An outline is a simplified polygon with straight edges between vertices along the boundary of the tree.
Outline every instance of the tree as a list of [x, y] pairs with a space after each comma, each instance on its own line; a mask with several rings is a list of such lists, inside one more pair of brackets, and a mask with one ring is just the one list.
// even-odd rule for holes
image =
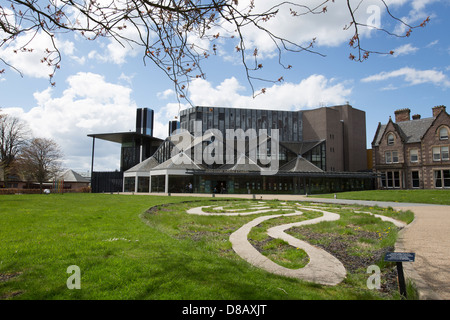
[[3, 179], [4, 187], [7, 187], [9, 174], [10, 174], [16, 160], [29, 135], [29, 131], [26, 124], [18, 118], [10, 116], [7, 114], [0, 114], [0, 168], [3, 174]]
[[[121, 1], [81, 0], [8, 0], [9, 6], [0, 6], [0, 48], [14, 43], [20, 35], [27, 35], [29, 40], [15, 51], [29, 52], [33, 50], [32, 41], [39, 32], [47, 34], [52, 43], [52, 48], [48, 48], [40, 61], [53, 67], [53, 73], [49, 74], [51, 83], [55, 71], [60, 68], [61, 56], [55, 36], [59, 33], [74, 31], [91, 41], [103, 37], [112, 38], [124, 46], [129, 45], [141, 47], [143, 63], [151, 62], [160, 68], [173, 82], [179, 98], [186, 98], [189, 83], [192, 79], [205, 77], [202, 67], [204, 60], [217, 53], [222, 40], [231, 40], [254, 93], [253, 84], [254, 80], [282, 81], [283, 77], [278, 75], [270, 79], [259, 78], [257, 72], [263, 68], [259, 58], [259, 49], [246, 39], [246, 31], [251, 28], [262, 35], [269, 37], [275, 46], [279, 56], [278, 62], [285, 69], [292, 69], [291, 65], [283, 62], [282, 55], [288, 52], [306, 52], [321, 54], [314, 49], [315, 37], [304, 43], [294, 41], [273, 30], [271, 23], [282, 12], [289, 12], [290, 16], [299, 19], [309, 16], [326, 15], [330, 7], [345, 4], [346, 16], [342, 22], [342, 28], [350, 33], [349, 44], [354, 52], [349, 55], [350, 59], [356, 61], [364, 61], [371, 53], [392, 54], [392, 51], [379, 51], [364, 48], [361, 40], [362, 28], [380, 31], [396, 37], [408, 37], [414, 28], [422, 27], [429, 21], [428, 17], [421, 25], [413, 26], [394, 16], [385, 0], [372, 0], [366, 3], [376, 3], [376, 7], [384, 11], [393, 22], [400, 23], [404, 28], [403, 32], [390, 31], [361, 18], [361, 12], [366, 0], [307, 0], [287, 1], [267, 0], [258, 2], [253, 0], [127, 0]], [[0, 61], [13, 68], [6, 60]], [[208, 45], [202, 46], [205, 40]], [[265, 93], [264, 88], [259, 93]]]
[[41, 192], [43, 187], [43, 183], [49, 181], [51, 178], [56, 177], [61, 170], [61, 162], [63, 155], [58, 144], [51, 139], [43, 138], [33, 138], [26, 147], [23, 148], [20, 158], [20, 167], [24, 177], [31, 178], [39, 183]]

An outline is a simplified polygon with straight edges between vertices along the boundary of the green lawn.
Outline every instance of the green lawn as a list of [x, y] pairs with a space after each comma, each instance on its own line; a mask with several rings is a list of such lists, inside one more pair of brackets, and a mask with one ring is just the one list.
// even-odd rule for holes
[[[337, 197], [340, 199], [368, 200], [381, 201], [405, 202], [414, 203], [422, 203], [433, 204], [450, 205], [450, 190], [370, 190], [368, 191], [358, 191], [337, 193]], [[312, 197], [329, 198], [333, 198], [335, 194], [327, 194], [323, 195], [315, 195]]]
[[[364, 270], [336, 287], [326, 287], [270, 274], [249, 265], [234, 253], [228, 240], [229, 234], [254, 217], [247, 216], [227, 217], [211, 217], [187, 215], [184, 210], [193, 205], [191, 201], [198, 200], [197, 205], [209, 204], [211, 200], [206, 198], [97, 194], [53, 194], [49, 195], [5, 195], [0, 197], [0, 299], [37, 299], [41, 300], [68, 299], [94, 300], [99, 299], [169, 299], [208, 299], [212, 300], [257, 299], [390, 299], [398, 297], [367, 289], [365, 282], [368, 276]], [[68, 278], [67, 267], [77, 265], [81, 271], [81, 289], [68, 290], [66, 283]], [[386, 229], [384, 223], [377, 225], [373, 218], [361, 223], [373, 229]], [[168, 203], [180, 203], [175, 206], [161, 206], [159, 211], [145, 212], [151, 207]], [[296, 255], [286, 251], [279, 259], [296, 259]]]

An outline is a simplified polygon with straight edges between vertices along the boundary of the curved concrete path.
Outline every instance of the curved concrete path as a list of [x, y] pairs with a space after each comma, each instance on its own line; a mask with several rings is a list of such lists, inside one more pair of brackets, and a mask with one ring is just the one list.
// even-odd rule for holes
[[[270, 237], [277, 239], [282, 239], [292, 246], [304, 250], [307, 254], [310, 260], [305, 267], [297, 269], [291, 269], [279, 265], [260, 253], [248, 240], [248, 235], [252, 228], [267, 220], [283, 216], [290, 216], [301, 215], [304, 213], [295, 209], [293, 213], [269, 215], [258, 217], [247, 223], [231, 234], [230, 239], [234, 251], [242, 258], [254, 266], [279, 275], [296, 278], [325, 285], [336, 285], [346, 278], [346, 270], [340, 261], [324, 250], [309, 244], [285, 233], [287, 229], [298, 226], [318, 223], [322, 221], [333, 221], [341, 218], [338, 214], [311, 208], [302, 208], [307, 210], [320, 212], [324, 215], [317, 218], [304, 221], [291, 223], [270, 228], [266, 231]], [[278, 210], [293, 210], [281, 208], [279, 209], [258, 210], [240, 213], [232, 211], [219, 213], [212, 213], [204, 212], [202, 207], [198, 207], [187, 210], [188, 214], [213, 215], [246, 215], [262, 213]], [[220, 206], [220, 210], [224, 209]]]

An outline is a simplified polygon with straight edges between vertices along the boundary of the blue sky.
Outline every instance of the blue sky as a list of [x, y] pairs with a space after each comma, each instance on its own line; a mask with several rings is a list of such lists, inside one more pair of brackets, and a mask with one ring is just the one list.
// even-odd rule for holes
[[[369, 148], [379, 121], [385, 124], [398, 108], [411, 108], [411, 113], [430, 118], [435, 105], [449, 105], [450, 79], [450, 23], [447, 18], [450, 13], [450, 2], [446, 0], [391, 0], [391, 10], [397, 16], [414, 25], [420, 23], [429, 15], [430, 21], [425, 28], [415, 29], [409, 38], [392, 37], [380, 32], [362, 30], [363, 44], [366, 48], [384, 52], [395, 51], [394, 55], [372, 55], [363, 63], [350, 61], [349, 54], [355, 52], [348, 46], [349, 34], [342, 30], [349, 17], [342, 19], [344, 1], [338, 0], [333, 4], [329, 3], [327, 14], [289, 21], [282, 17], [271, 22], [274, 30], [301, 42], [316, 36], [315, 48], [326, 57], [308, 53], [284, 55], [285, 63], [294, 66], [288, 71], [279, 66], [271, 42], [249, 29], [245, 34], [248, 41], [260, 49], [260, 61], [263, 65], [260, 76], [276, 79], [282, 75], [284, 81], [276, 84], [255, 82], [255, 89], [267, 88], [267, 92], [254, 98], [237, 55], [233, 50], [235, 42], [221, 43], [219, 53], [205, 61], [206, 79], [195, 81], [190, 85], [190, 97], [195, 105], [300, 110], [347, 103], [366, 112], [367, 144]], [[48, 80], [49, 70], [39, 62], [48, 40], [39, 36], [35, 38], [33, 53], [13, 54], [14, 44], [0, 49], [0, 58], [13, 64], [23, 73], [23, 77], [5, 65], [0, 66], [5, 72], [0, 75], [0, 107], [2, 111], [26, 120], [34, 136], [54, 138], [62, 147], [65, 155], [65, 167], [84, 172], [90, 169], [92, 139], [86, 136], [92, 133], [117, 132], [135, 130], [135, 108], [148, 107], [155, 111], [155, 135], [165, 139], [168, 121], [174, 119], [180, 109], [188, 107], [187, 103], [178, 104], [172, 84], [159, 69], [148, 63], [144, 65], [140, 48], [123, 47], [107, 38], [89, 42], [73, 32], [56, 36], [64, 59], [55, 76], [56, 86], [52, 87]], [[116, 144], [97, 140], [94, 171], [119, 169], [119, 148]], [[383, 28], [405, 32], [381, 10], [379, 24]], [[361, 9], [361, 19], [370, 19], [372, 12], [363, 9], [380, 4], [379, 0], [366, 0]]]

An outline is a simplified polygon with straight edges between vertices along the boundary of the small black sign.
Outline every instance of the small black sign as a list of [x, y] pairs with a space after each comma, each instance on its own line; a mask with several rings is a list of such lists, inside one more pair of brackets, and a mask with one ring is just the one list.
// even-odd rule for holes
[[385, 256], [384, 260], [388, 262], [414, 262], [415, 258], [415, 253], [401, 252], [387, 252]]

